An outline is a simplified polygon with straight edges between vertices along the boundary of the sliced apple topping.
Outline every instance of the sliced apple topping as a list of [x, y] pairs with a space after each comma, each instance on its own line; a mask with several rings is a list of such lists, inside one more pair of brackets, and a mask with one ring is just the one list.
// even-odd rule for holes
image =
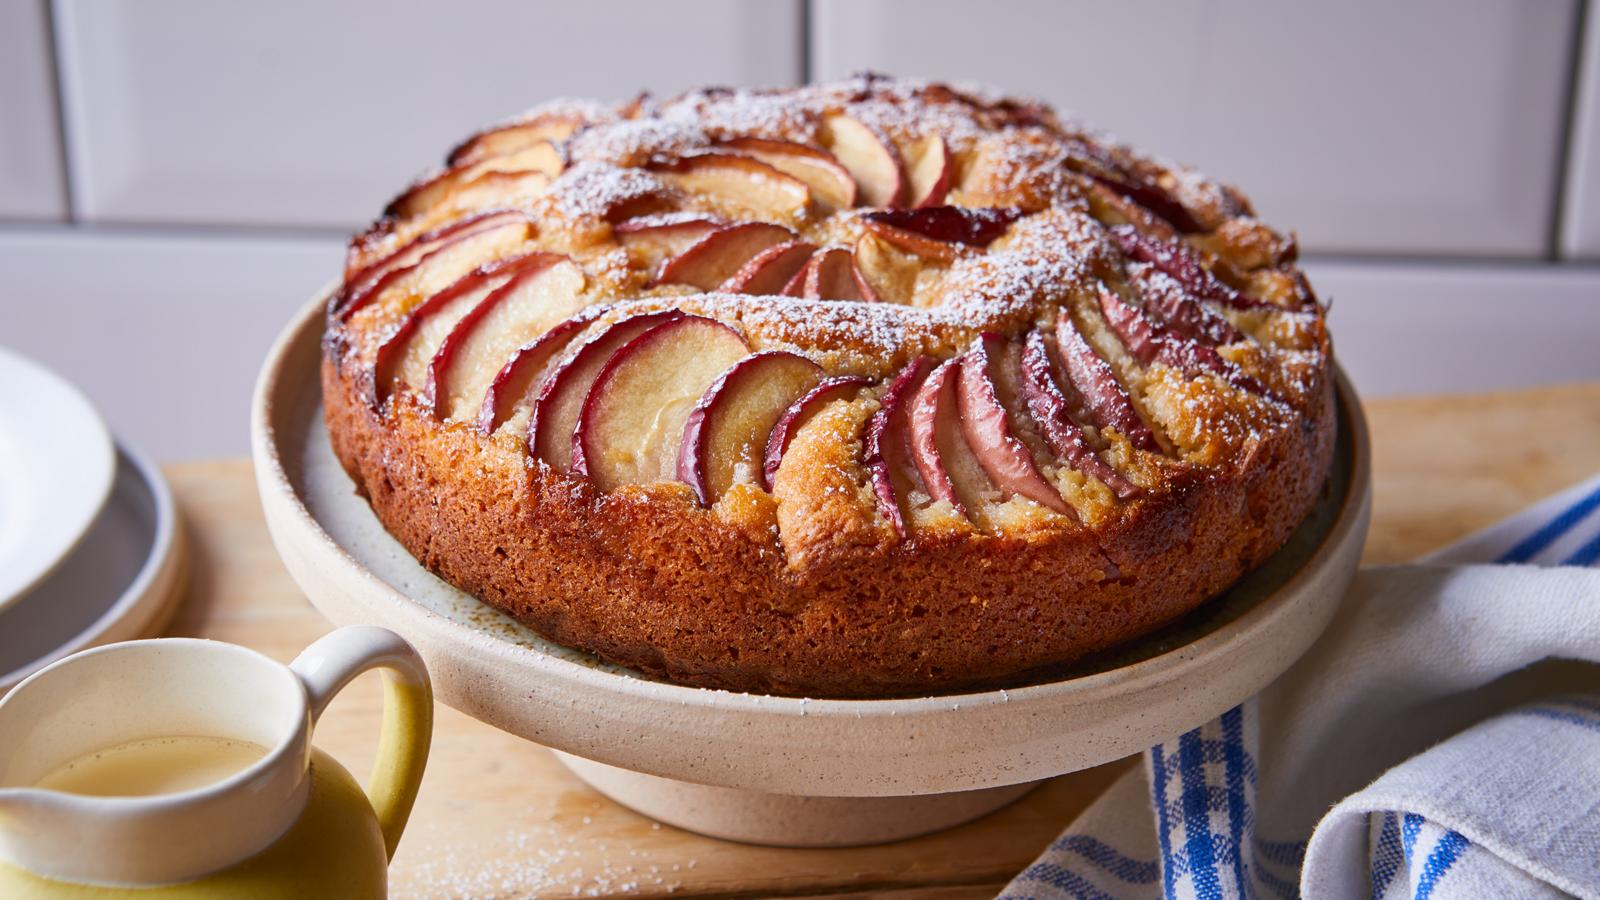
[[528, 445], [532, 455], [564, 474], [571, 469], [573, 442], [584, 401], [596, 379], [612, 355], [634, 338], [656, 326], [680, 318], [682, 314], [674, 310], [636, 316], [602, 327], [571, 351], [540, 384], [528, 416]]
[[953, 158], [943, 137], [937, 134], [930, 134], [908, 148], [906, 155], [909, 205], [917, 208], [938, 206], [943, 204], [953, 179]]
[[545, 183], [563, 171], [565, 162], [559, 149], [549, 141], [542, 141], [504, 154], [448, 168], [415, 184], [389, 204], [384, 214], [398, 218], [407, 218], [437, 207], [484, 175], [491, 173], [539, 173], [546, 177]]
[[1205, 230], [1186, 208], [1162, 189], [1135, 179], [1125, 179], [1099, 172], [1092, 172], [1089, 176], [1107, 188], [1148, 211], [1181, 233], [1194, 233]]
[[571, 472], [591, 478], [601, 491], [610, 491], [624, 484], [644, 484], [676, 478], [686, 425], [696, 405], [717, 378], [750, 352], [748, 345], [736, 331], [719, 321], [697, 316], [683, 316], [652, 328], [620, 347], [604, 365], [587, 393], [571, 437]]
[[1058, 513], [1069, 514], [1069, 508], [1061, 494], [1042, 474], [1029, 447], [1014, 433], [1007, 406], [1001, 402], [1000, 385], [1004, 378], [997, 380], [995, 369], [1003, 362], [1005, 340], [997, 335], [984, 333], [972, 350], [960, 358], [957, 397], [961, 430], [981, 467], [995, 487], [1008, 494], [1020, 495]]
[[1096, 429], [1112, 429], [1122, 434], [1135, 447], [1153, 452], [1160, 452], [1160, 447], [1152, 432], [1139, 415], [1126, 391], [1117, 379], [1109, 363], [1100, 356], [1078, 330], [1069, 316], [1063, 313], [1057, 321], [1056, 338], [1062, 364], [1071, 385], [1084, 400]]
[[937, 259], [951, 259], [955, 253], [954, 245], [985, 247], [1003, 235], [1012, 223], [1026, 215], [1026, 210], [1014, 207], [992, 208], [971, 208], [952, 206], [941, 206], [910, 210], [886, 210], [870, 212], [863, 216], [864, 223], [882, 238], [919, 255]]
[[583, 309], [586, 279], [581, 269], [566, 257], [551, 254], [545, 265], [520, 271], [461, 318], [439, 348], [430, 364], [425, 397], [437, 417], [447, 420], [476, 418], [486, 393], [506, 360], [521, 346]]
[[880, 407], [867, 421], [863, 435], [863, 463], [872, 486], [878, 510], [902, 540], [908, 536], [909, 499], [914, 491], [928, 492], [920, 480], [910, 447], [910, 420], [913, 401], [933, 366], [931, 358], [919, 357], [899, 371], [879, 399]]
[[990, 530], [991, 522], [986, 508], [996, 491], [982, 464], [964, 436], [959, 405], [959, 379], [962, 357], [944, 361], [930, 373], [918, 390], [910, 411], [909, 429], [912, 458], [931, 498], [948, 504], [980, 529]]
[[521, 216], [497, 220], [490, 226], [457, 230], [409, 265], [392, 269], [350, 297], [338, 314], [345, 321], [380, 297], [396, 292], [415, 298], [425, 298], [438, 292], [479, 265], [510, 254], [524, 244], [532, 236], [532, 224], [527, 218]]
[[1122, 499], [1137, 493], [1137, 488], [1095, 454], [1070, 412], [1074, 405], [1062, 390], [1046, 337], [1035, 329], [1026, 336], [1020, 360], [1020, 394], [1041, 436], [1052, 453], [1080, 472], [1100, 480]]
[[823, 380], [793, 402], [781, 415], [771, 430], [766, 442], [760, 474], [760, 487], [770, 492], [784, 456], [797, 433], [815, 414], [829, 403], [853, 394], [870, 384], [869, 379], [861, 376], [837, 376]]
[[421, 390], [427, 382], [429, 365], [439, 347], [461, 319], [493, 292], [518, 272], [548, 266], [553, 259], [547, 254], [532, 253], [493, 262], [480, 266], [429, 298], [407, 314], [400, 324], [379, 346], [372, 365], [373, 380], [371, 402], [376, 409], [386, 399], [394, 383]]
[[485, 394], [478, 421], [480, 431], [487, 436], [504, 427], [513, 431], [524, 431], [538, 385], [542, 385], [562, 354], [607, 307], [598, 306], [589, 308], [559, 323], [539, 337], [517, 349], [493, 379]]
[[1108, 288], [1101, 288], [1099, 295], [1101, 310], [1108, 324], [1132, 357], [1143, 366], [1158, 362], [1178, 370], [1190, 378], [1204, 373], [1215, 374], [1228, 383], [1243, 390], [1260, 395], [1268, 394], [1266, 387], [1220, 355], [1211, 347], [1150, 320], [1140, 309], [1129, 304]]
[[739, 154], [713, 152], [684, 157], [673, 161], [653, 164], [650, 168], [689, 194], [710, 197], [719, 208], [744, 218], [773, 218], [792, 220], [804, 217], [811, 202], [811, 191], [805, 182], [757, 159]]
[[350, 250], [351, 258], [347, 265], [345, 287], [332, 306], [338, 312], [354, 298], [368, 291], [380, 280], [392, 272], [415, 265], [422, 257], [446, 244], [474, 232], [512, 223], [528, 223], [528, 217], [524, 212], [512, 210], [498, 210], [464, 218], [417, 236], [391, 252], [365, 265], [357, 266], [353, 264], [360, 245], [354, 242]]
[[508, 124], [472, 136], [452, 150], [448, 157], [448, 164], [453, 167], [473, 164], [492, 157], [499, 157], [542, 142], [556, 143], [568, 139], [581, 125], [583, 120], [575, 115], [540, 115], [530, 120]]
[[727, 223], [719, 218], [691, 213], [668, 213], [625, 220], [614, 226], [614, 233], [618, 241], [641, 268], [654, 268], [667, 259], [680, 253], [720, 228], [725, 227]]
[[802, 271], [815, 250], [813, 245], [800, 241], [788, 241], [765, 249], [748, 260], [718, 288], [723, 291], [759, 295], [778, 295], [782, 293], [786, 285]]
[[878, 299], [873, 289], [856, 266], [852, 252], [843, 247], [832, 247], [816, 252], [783, 289], [784, 295], [813, 299], [841, 301], [874, 301]]
[[1196, 254], [1181, 242], [1163, 241], [1142, 233], [1131, 225], [1116, 225], [1107, 230], [1127, 257], [1137, 262], [1147, 263], [1175, 280], [1196, 297], [1239, 309], [1250, 309], [1270, 304], [1245, 295], [1223, 282], [1207, 269]]
[[765, 451], [774, 429], [796, 398], [806, 394], [822, 380], [824, 372], [815, 362], [791, 352], [774, 350], [746, 356], [717, 377], [690, 412], [683, 431], [676, 477], [692, 487], [702, 505], [711, 506], [736, 482], [750, 482], [768, 490], [764, 473]]
[[1145, 302], [1143, 308], [1159, 322], [1186, 337], [1211, 346], [1221, 346], [1244, 340], [1243, 334], [1225, 318], [1199, 302], [1172, 278], [1149, 268], [1143, 268], [1133, 280]]
[[655, 280], [656, 284], [687, 284], [705, 291], [715, 290], [740, 270], [743, 265], [759, 253], [773, 246], [795, 240], [797, 236], [786, 227], [763, 222], [748, 222], [718, 228], [684, 250], [664, 262]]
[[875, 207], [890, 207], [902, 204], [905, 192], [905, 181], [898, 156], [892, 144], [867, 125], [848, 115], [836, 114], [824, 118], [818, 135], [823, 145], [851, 175], [857, 186], [857, 199], [862, 204]]
[[855, 204], [857, 195], [856, 181], [833, 155], [822, 149], [792, 142], [751, 138], [737, 138], [724, 142], [721, 146], [753, 157], [806, 183], [811, 190], [813, 198], [836, 210], [852, 208]]

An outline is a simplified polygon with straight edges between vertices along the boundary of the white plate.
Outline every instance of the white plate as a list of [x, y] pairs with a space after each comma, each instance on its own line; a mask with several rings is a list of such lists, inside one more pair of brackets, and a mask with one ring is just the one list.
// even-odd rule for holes
[[271, 536], [290, 573], [320, 611], [338, 624], [361, 622], [388, 626], [415, 644], [428, 662], [441, 701], [513, 733], [594, 762], [683, 782], [812, 797], [888, 797], [965, 791], [1016, 785], [1117, 759], [1210, 720], [1260, 690], [1299, 657], [1324, 628], [1354, 574], [1370, 512], [1370, 454], [1362, 411], [1347, 380], [1339, 374], [1340, 444], [1326, 494], [1283, 550], [1227, 592], [1178, 624], [1060, 680], [995, 691], [892, 700], [810, 700], [685, 687], [646, 678], [541, 639], [427, 572], [384, 530], [332, 456], [320, 413], [319, 351], [324, 295], [307, 306], [280, 338], [264, 366], [252, 409], [252, 443], [257, 479]]
[[148, 636], [162, 629], [176, 605], [184, 579], [185, 545], [170, 491], [159, 470], [125, 448], [119, 448], [114, 485], [104, 509], [79, 544], [58, 569], [0, 614], [0, 695], [37, 669], [77, 651], [102, 644]]
[[116, 467], [113, 444], [103, 420], [81, 392], [53, 373], [16, 354], [0, 349], [0, 610], [12, 604], [47, 576], [70, 554], [90, 528], [109, 495]]

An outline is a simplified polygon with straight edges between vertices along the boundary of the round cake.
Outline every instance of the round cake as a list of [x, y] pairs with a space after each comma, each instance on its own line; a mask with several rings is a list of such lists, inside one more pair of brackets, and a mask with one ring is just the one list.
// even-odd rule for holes
[[678, 683], [786, 695], [884, 698], [1024, 683], [1160, 628], [1212, 598], [1283, 545], [1325, 485], [1335, 436], [1332, 358], [1323, 309], [1296, 264], [1296, 242], [1261, 224], [1239, 191], [1121, 144], [1040, 104], [943, 84], [866, 75], [846, 82], [778, 90], [700, 89], [667, 101], [555, 102], [468, 138], [351, 242], [343, 282], [328, 303], [322, 374], [327, 427], [337, 456], [386, 528], [430, 571], [555, 641]]

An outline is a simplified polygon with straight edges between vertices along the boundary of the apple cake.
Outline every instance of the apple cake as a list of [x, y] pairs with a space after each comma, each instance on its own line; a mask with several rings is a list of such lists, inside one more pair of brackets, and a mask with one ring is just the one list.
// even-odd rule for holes
[[328, 302], [322, 372], [326, 420], [336, 454], [387, 530], [432, 572], [555, 641], [681, 684], [787, 695], [882, 698], [1022, 683], [1168, 624], [1217, 594], [1280, 547], [1313, 506], [1329, 471], [1336, 425], [1325, 310], [1296, 264], [1296, 242], [1263, 225], [1238, 190], [1125, 146], [1042, 105], [971, 88], [866, 75], [845, 82], [779, 90], [700, 89], [666, 101], [555, 102], [468, 138], [351, 242], [342, 283]]

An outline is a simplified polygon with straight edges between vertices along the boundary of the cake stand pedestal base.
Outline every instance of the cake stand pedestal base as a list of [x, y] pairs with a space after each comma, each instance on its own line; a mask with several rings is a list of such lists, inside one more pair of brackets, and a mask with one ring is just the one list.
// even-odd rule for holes
[[871, 797], [807, 797], [697, 784], [626, 770], [557, 751], [556, 756], [583, 781], [613, 800], [654, 820], [707, 836], [746, 843], [788, 847], [842, 847], [875, 844], [910, 838], [960, 825], [1001, 808], [1022, 797], [1041, 782], [941, 794]]

